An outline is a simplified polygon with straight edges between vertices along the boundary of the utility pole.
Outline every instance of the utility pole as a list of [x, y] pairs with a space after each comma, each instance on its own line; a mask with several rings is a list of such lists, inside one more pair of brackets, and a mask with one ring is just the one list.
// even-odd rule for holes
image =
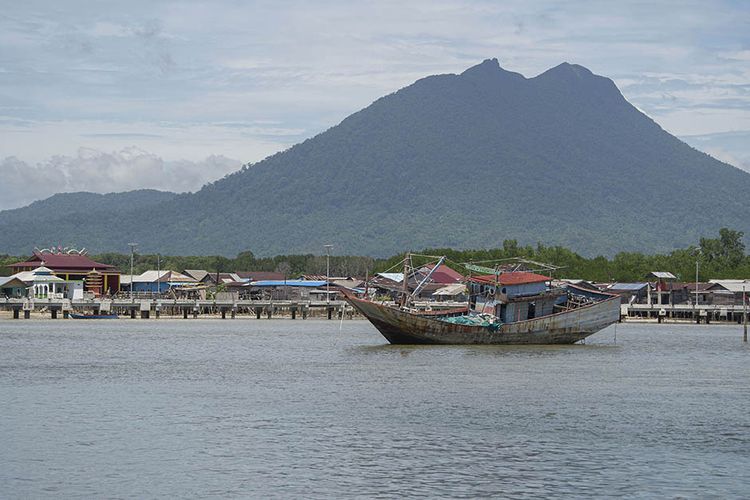
[[747, 303], [746, 290], [743, 284], [743, 321], [744, 325], [743, 330], [744, 330], [743, 337], [743, 342], [748, 342], [748, 322]]
[[324, 247], [326, 250], [326, 304], [330, 303], [330, 284], [329, 286], [330, 280], [330, 251], [333, 246], [332, 244], [325, 244]]
[[698, 302], [699, 294], [698, 296], [699, 265], [699, 260], [696, 259], [696, 268], [695, 289], [695, 303], [696, 307], [698, 306]]
[[161, 254], [157, 253], [157, 297], [160, 293], [160, 255]]
[[134, 253], [138, 245], [137, 243], [131, 243], [133, 242], [127, 244], [129, 245], [131, 251], [130, 268], [130, 294], [131, 300], [133, 297], [133, 293], [134, 289], [133, 285], [134, 263]]

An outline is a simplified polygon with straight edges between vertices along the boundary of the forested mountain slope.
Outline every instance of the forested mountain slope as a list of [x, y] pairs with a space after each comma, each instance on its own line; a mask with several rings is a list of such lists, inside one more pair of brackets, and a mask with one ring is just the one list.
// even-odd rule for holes
[[531, 79], [502, 69], [493, 58], [456, 75], [430, 76], [379, 100], [325, 132], [211, 184], [196, 193], [180, 195], [148, 207], [134, 209], [114, 220], [103, 218], [83, 224], [53, 218], [22, 230], [0, 213], [0, 252], [26, 252], [40, 241], [96, 245], [98, 251], [123, 250], [128, 241], [139, 241], [143, 250], [179, 254], [222, 253], [230, 256], [248, 248], [258, 255], [322, 251], [323, 243], [333, 243], [339, 253], [383, 256], [407, 249], [447, 246], [461, 248], [494, 247], [511, 238], [526, 243], [560, 244], [589, 255], [623, 250], [666, 251], [687, 245], [725, 225], [750, 233], [750, 175], [694, 149], [669, 134], [625, 100], [612, 81], [582, 67], [565, 63]]

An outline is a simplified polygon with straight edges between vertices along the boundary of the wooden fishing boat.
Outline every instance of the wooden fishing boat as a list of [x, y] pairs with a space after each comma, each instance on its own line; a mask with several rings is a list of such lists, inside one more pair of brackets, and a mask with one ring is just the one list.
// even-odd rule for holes
[[117, 314], [86, 314], [70, 313], [69, 316], [72, 319], [117, 319], [119, 318]]
[[[553, 287], [547, 283], [543, 284], [544, 290], [535, 290], [530, 293], [508, 296], [498, 273], [494, 283], [485, 278], [484, 282], [477, 281], [484, 286], [491, 285], [498, 295], [493, 294], [491, 305], [497, 315], [483, 315], [467, 308], [462, 312], [441, 313], [434, 311], [427, 313], [408, 306], [409, 300], [403, 300], [401, 307], [355, 297], [351, 294], [345, 295], [347, 301], [376, 327], [391, 344], [572, 344], [597, 332], [618, 321], [620, 317], [620, 297], [569, 285]], [[517, 277], [505, 275], [505, 279], [510, 282]], [[482, 312], [487, 310], [485, 302], [482, 306]]]

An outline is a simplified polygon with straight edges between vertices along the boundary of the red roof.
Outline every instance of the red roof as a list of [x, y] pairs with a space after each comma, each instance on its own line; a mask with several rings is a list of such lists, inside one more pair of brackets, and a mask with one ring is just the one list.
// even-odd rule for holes
[[486, 284], [495, 284], [497, 278], [498, 284], [505, 286], [527, 284], [545, 282], [551, 280], [550, 277], [530, 272], [517, 271], [515, 272], [511, 272], [503, 273], [498, 276], [494, 275], [473, 276], [470, 281]]
[[[444, 264], [442, 264], [431, 274], [431, 279], [433, 283], [444, 284], [452, 284], [462, 282], [465, 278], [461, 274]], [[425, 274], [429, 272], [434, 266], [434, 264], [429, 264], [424, 266], [421, 271]]]
[[32, 267], [37, 267], [43, 265], [53, 270], [64, 269], [82, 269], [89, 270], [93, 269], [102, 270], [114, 270], [114, 265], [105, 264], [94, 261], [86, 255], [54, 253], [42, 253], [35, 251], [33, 256], [27, 261], [13, 264], [9, 267], [13, 268]]

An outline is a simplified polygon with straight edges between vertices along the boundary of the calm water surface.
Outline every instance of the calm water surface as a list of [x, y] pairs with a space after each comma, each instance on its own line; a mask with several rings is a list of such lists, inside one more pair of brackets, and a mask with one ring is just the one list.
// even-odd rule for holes
[[270, 497], [283, 498], [428, 496], [433, 497], [650, 497], [705, 498], [750, 497], [750, 348], [742, 344], [740, 327], [712, 326], [621, 325], [607, 329], [582, 345], [555, 347], [390, 346], [366, 323], [308, 320], [8, 321], [0, 321], [0, 498], [75, 497]]

